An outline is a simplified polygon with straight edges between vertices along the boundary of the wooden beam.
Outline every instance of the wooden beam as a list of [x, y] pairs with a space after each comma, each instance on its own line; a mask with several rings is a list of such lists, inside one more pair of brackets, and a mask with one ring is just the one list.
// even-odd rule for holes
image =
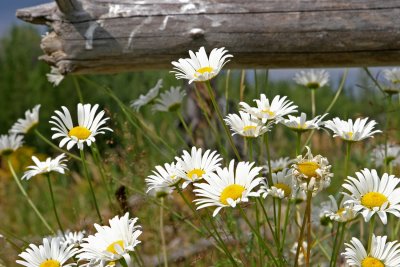
[[225, 47], [235, 56], [228, 66], [242, 68], [278, 68], [352, 66], [379, 66], [400, 65], [400, 0], [354, 0], [340, 1], [320, 0], [310, 1], [254, 0], [250, 1], [234, 0], [57, 0], [57, 4], [51, 3], [35, 7], [18, 10], [17, 17], [31, 23], [48, 24], [52, 29], [51, 33], [43, 37], [41, 47], [45, 53], [41, 58], [50, 64], [58, 67], [62, 73], [107, 73], [151, 69], [171, 68], [170, 62], [179, 58], [188, 56], [188, 50], [196, 50], [203, 45], [209, 50], [215, 47]]

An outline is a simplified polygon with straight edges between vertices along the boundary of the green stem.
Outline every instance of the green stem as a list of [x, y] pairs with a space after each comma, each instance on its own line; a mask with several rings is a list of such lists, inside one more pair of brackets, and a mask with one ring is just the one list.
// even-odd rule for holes
[[246, 139], [248, 143], [249, 157], [249, 161], [252, 162], [253, 162], [254, 157], [253, 156], [253, 138], [250, 137], [248, 138], [245, 137], [245, 139]]
[[373, 215], [370, 220], [369, 227], [368, 245], [368, 248], [367, 253], [369, 254], [371, 251], [372, 241], [372, 237], [374, 232], [375, 220], [375, 215]]
[[279, 242], [277, 239], [276, 235], [276, 231], [274, 230], [277, 230], [273, 228], [269, 219], [267, 212], [263, 203], [261, 199], [262, 198], [257, 198], [257, 201], [258, 199], [260, 205], [262, 208], [262, 209], [264, 216], [265, 217], [269, 228], [273, 236], [275, 243], [276, 246], [277, 244], [278, 246]]
[[26, 200], [39, 218], [48, 230], [54, 235], [55, 235], [55, 232], [50, 226], [44, 218], [31, 199], [28, 195], [27, 193], [20, 182], [14, 170], [10, 161], [9, 159], [8, 164], [9, 168], [12, 175], [18, 187]]
[[315, 89], [311, 89], [311, 100], [312, 114], [312, 118], [314, 118], [316, 114], [316, 110], [315, 95]]
[[163, 211], [164, 210], [162, 205], [164, 205], [164, 198], [161, 198], [161, 202], [160, 211], [160, 232], [161, 241], [164, 264], [164, 267], [168, 267], [168, 260], [166, 246], [164, 230]]
[[[298, 241], [297, 240], [298, 245], [296, 250], [295, 263], [294, 267], [297, 267], [298, 265], [298, 261], [300, 253], [300, 249], [302, 246], [304, 232], [308, 217], [309, 207], [310, 209], [311, 205], [312, 191], [307, 191], [307, 194], [306, 207], [305, 211], [301, 228], [299, 236]], [[309, 247], [312, 244], [308, 244]]]
[[78, 97], [80, 102], [83, 103], [83, 98], [80, 85], [79, 86], [79, 82], [78, 80], [74, 75], [73, 78], [74, 83], [77, 93]]
[[342, 228], [340, 234], [339, 242], [338, 243], [336, 253], [334, 255], [334, 263], [333, 267], [334, 266], [336, 265], [337, 257], [340, 251], [342, 244], [343, 244], [344, 236], [346, 232], [346, 222], [344, 222], [342, 226]]
[[100, 212], [97, 202], [96, 198], [91, 181], [91, 180], [89, 176], [89, 172], [87, 166], [83, 149], [80, 149], [80, 155], [82, 160], [82, 164], [84, 169], [85, 176], [88, 182], [90, 189], [90, 190], [95, 207], [99, 220], [100, 224], [104, 223], [103, 222]]
[[272, 175], [271, 158], [269, 146], [269, 142], [268, 133], [265, 133], [264, 136], [265, 145], [266, 149], [267, 157], [268, 171], [268, 175], [267, 177], [268, 183], [270, 186], [273, 185], [272, 179]]
[[337, 228], [335, 236], [332, 250], [332, 254], [330, 260], [330, 267], [334, 267], [336, 264], [336, 252], [338, 243], [339, 235], [342, 224], [343, 223], [338, 222], [337, 224]]
[[176, 112], [179, 119], [184, 127], [184, 128], [192, 143], [194, 145], [196, 144], [191, 131], [190, 130], [183, 117], [180, 111], [178, 109], [177, 112]]
[[390, 126], [391, 110], [390, 112], [392, 101], [392, 97], [390, 94], [388, 97], [388, 101], [386, 113], [385, 129], [384, 133], [385, 132], [384, 136], [385, 140], [384, 163], [384, 172], [388, 172], [389, 168], [389, 162], [387, 159], [387, 155], [389, 131]]
[[312, 208], [311, 201], [312, 195], [311, 193], [310, 199], [307, 203], [309, 207], [308, 206], [307, 219], [307, 249], [306, 266], [308, 267], [310, 266], [311, 250], [311, 246], [312, 242], [311, 237], [312, 237], [311, 220], [311, 216]]
[[[282, 201], [279, 197], [277, 200], [278, 204], [278, 208], [277, 221], [277, 238], [280, 243], [281, 241], [280, 237], [281, 235], [281, 213], [282, 205]], [[280, 246], [280, 244], [278, 244], [278, 249]]]
[[296, 156], [300, 155], [301, 151], [300, 152], [301, 146], [301, 137], [302, 133], [299, 131], [297, 131], [296, 147]]
[[48, 184], [51, 197], [52, 204], [54, 213], [60, 230], [62, 232], [63, 236], [65, 236], [65, 232], [64, 231], [60, 220], [58, 215], [55, 202], [54, 195], [52, 187], [51, 178], [50, 180], [50, 175], [48, 172], [46, 175]]
[[290, 208], [292, 202], [289, 198], [288, 201], [285, 214], [284, 225], [283, 231], [282, 242], [280, 244], [281, 246], [280, 248], [281, 254], [285, 245], [286, 236], [288, 223], [289, 220]]
[[[352, 142], [348, 141], [346, 143], [346, 151], [345, 162], [344, 179], [346, 179], [348, 175], [349, 170], [349, 166], [351, 153], [351, 148]], [[342, 199], [343, 201], [344, 196], [342, 193], [338, 198], [338, 206], [340, 206]]]
[[220, 109], [217, 102], [216, 101], [211, 85], [209, 81], [205, 82], [205, 83], [214, 108], [217, 113], [217, 115], [223, 127], [228, 138], [228, 140], [231, 146], [234, 153], [235, 153], [236, 157], [240, 162], [241, 158], [237, 149], [236, 148], [229, 130], [223, 119]]

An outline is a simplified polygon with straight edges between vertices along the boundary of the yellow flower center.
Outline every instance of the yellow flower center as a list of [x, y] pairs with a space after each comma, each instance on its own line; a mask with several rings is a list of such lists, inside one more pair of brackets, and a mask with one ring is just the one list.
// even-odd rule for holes
[[116, 241], [112, 243], [108, 246], [106, 250], [109, 252], [114, 253], [112, 254], [117, 254], [116, 247], [115, 249], [116, 245], [118, 245], [122, 248], [120, 249], [124, 249], [123, 240], [119, 240], [117, 241]]
[[210, 73], [214, 70], [213, 68], [208, 66], [209, 67], [203, 67], [195, 71], [198, 73], [202, 74], [206, 73]]
[[311, 161], [307, 161], [309, 162], [305, 162], [299, 163], [297, 164], [298, 170], [303, 174], [310, 178], [313, 177], [318, 178], [319, 176], [317, 172], [316, 172], [319, 168], [319, 164], [315, 162]]
[[345, 212], [346, 209], [345, 208], [342, 208], [338, 209], [339, 210], [335, 213], [340, 216], [341, 215]]
[[354, 133], [352, 132], [348, 132], [349, 139], [353, 139], [353, 137]]
[[187, 174], [187, 175], [192, 181], [195, 177], [194, 176], [199, 179], [200, 177], [201, 179], [203, 174], [204, 176], [205, 172], [205, 171], [201, 169], [194, 169], [190, 171]]
[[80, 140], [84, 140], [88, 138], [89, 137], [91, 133], [87, 128], [79, 126], [76, 126], [70, 130], [68, 134], [70, 138], [71, 137], [73, 136]]
[[318, 89], [320, 86], [321, 85], [317, 82], [308, 82], [306, 86], [310, 89]]
[[388, 201], [387, 197], [384, 195], [378, 192], [370, 192], [361, 197], [361, 203], [362, 205], [371, 209], [374, 207], [381, 207], [384, 203]]
[[60, 262], [52, 259], [48, 259], [50, 260], [47, 260], [41, 263], [39, 267], [59, 267], [61, 266]]
[[256, 126], [250, 125], [248, 126], [244, 126], [243, 129], [244, 132], [251, 130], [257, 129], [256, 128]]
[[287, 197], [291, 194], [292, 191], [289, 185], [281, 183], [276, 183], [278, 184], [274, 184], [273, 186], [284, 191], [284, 196]]
[[245, 187], [235, 184], [234, 184], [227, 186], [222, 192], [220, 198], [220, 202], [225, 205], [228, 205], [227, 199], [237, 200], [237, 199], [241, 198], [242, 194], [245, 189]]
[[364, 259], [363, 259], [361, 263], [361, 267], [385, 267], [384, 263], [382, 263], [382, 261], [373, 257], [372, 257], [369, 256]]
[[269, 116], [273, 116], [276, 114], [274, 112], [268, 109], [264, 109], [263, 111], [262, 109], [262, 113], [265, 113], [269, 115]]

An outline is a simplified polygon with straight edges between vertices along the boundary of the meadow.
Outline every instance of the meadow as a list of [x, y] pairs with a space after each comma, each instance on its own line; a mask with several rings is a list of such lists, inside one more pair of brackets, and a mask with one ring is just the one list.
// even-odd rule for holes
[[[297, 83], [293, 80], [271, 81], [268, 70], [229, 70], [229, 63], [211, 79], [199, 74], [193, 78], [204, 80], [188, 84], [187, 79], [179, 80], [168, 70], [102, 75], [66, 76], [57, 87], [48, 81], [49, 66], [37, 60], [41, 52], [39, 46], [40, 34], [30, 27], [14, 27], [0, 42], [1, 135], [7, 135], [13, 124], [40, 103], [39, 122], [24, 135], [24, 143], [10, 152], [0, 141], [0, 234], [0, 266], [16, 266], [17, 257], [32, 244], [38, 245], [63, 232], [84, 231], [85, 236], [96, 234], [95, 224], [108, 225], [109, 219], [116, 218], [139, 218], [134, 224], [142, 226], [131, 231], [141, 243], [119, 243], [123, 238], [116, 239], [96, 254], [103, 262], [93, 260], [93, 266], [344, 266], [400, 266], [398, 243], [392, 243], [392, 258], [373, 254], [374, 245], [386, 243], [375, 236], [387, 236], [389, 241], [397, 241], [400, 224], [396, 190], [382, 202], [376, 194], [370, 202], [355, 194], [342, 186], [348, 176], [355, 177], [357, 172], [376, 169], [380, 180], [385, 174], [394, 189], [400, 181], [399, 116], [399, 81], [389, 79], [382, 73], [371, 73], [366, 69], [360, 69], [357, 85], [345, 87], [346, 69], [340, 81], [329, 81], [325, 86]], [[52, 139], [58, 110], [64, 105], [71, 113], [74, 123], [79, 115], [77, 103], [99, 105], [96, 114], [104, 111], [103, 118], [109, 118], [102, 127], [107, 127], [90, 143], [82, 141], [86, 133], [80, 129], [78, 140], [67, 150], [70, 139], [61, 147], [59, 138]], [[216, 151], [220, 158], [209, 171], [199, 167], [169, 171], [165, 163], [190, 166], [182, 151], [193, 152], [193, 147], [200, 148], [204, 156], [206, 150]], [[270, 115], [256, 119], [253, 99], [260, 99], [262, 93], [271, 100], [278, 96], [283, 97], [287, 106], [298, 107], [280, 116]], [[337, 117], [342, 120], [368, 118], [368, 122], [376, 121], [375, 129], [363, 130], [359, 137], [356, 130], [344, 130], [336, 138], [325, 122]], [[42, 173], [22, 180], [28, 166], [35, 165], [31, 157], [35, 156], [41, 161], [56, 157], [65, 152], [65, 170]], [[222, 184], [214, 181], [233, 174], [225, 169], [234, 158], [236, 168], [243, 167], [242, 176], [257, 182], [254, 188], [229, 187], [229, 191], [217, 190]], [[179, 85], [182, 99], [160, 112], [154, 105], [154, 98]], [[369, 256], [353, 264], [343, 253], [354, 236], [364, 244]], [[310, 121], [317, 115], [328, 115], [312, 122], [314, 128], [288, 127], [289, 115], [299, 116], [302, 111]], [[37, 266], [66, 266], [80, 258], [79, 267], [91, 260], [76, 253], [60, 265], [48, 261]], [[227, 114], [238, 114], [239, 110], [253, 114], [244, 126], [228, 120]], [[69, 245], [70, 252], [76, 252], [86, 242], [79, 238]], [[353, 207], [364, 203], [363, 210], [377, 212], [369, 217]], [[158, 93], [151, 100], [144, 97], [152, 87]], [[212, 191], [213, 201], [198, 201]], [[289, 177], [289, 188], [276, 186]], [[365, 177], [375, 176], [369, 172], [362, 172]], [[195, 209], [206, 202], [211, 206]], [[388, 209], [387, 223], [382, 218]], [[275, 160], [289, 157], [290, 162]], [[298, 241], [307, 242], [302, 246], [296, 246]], [[156, 165], [166, 169], [164, 175]], [[245, 166], [245, 162], [255, 162], [250, 166]], [[348, 193], [343, 202], [343, 190]], [[64, 138], [71, 138], [71, 130]]]

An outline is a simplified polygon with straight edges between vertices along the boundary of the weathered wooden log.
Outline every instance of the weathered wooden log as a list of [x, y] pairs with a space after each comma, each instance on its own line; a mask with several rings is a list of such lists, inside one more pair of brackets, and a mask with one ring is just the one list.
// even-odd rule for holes
[[17, 17], [30, 23], [47, 24], [52, 31], [42, 39], [41, 47], [45, 53], [41, 58], [50, 64], [58, 67], [62, 73], [108, 73], [135, 70], [171, 68], [171, 61], [188, 55], [188, 50], [195, 50], [204, 45], [208, 50], [215, 47], [226, 47], [234, 56], [228, 67], [263, 68], [357, 66], [381, 66], [398, 65], [400, 61], [400, 0], [377, 1], [373, 0], [352, 0], [340, 1], [322, 0], [308, 1], [292, 0], [288, 1], [276, 0], [108, 0], [57, 0], [57, 2], [18, 10]]

